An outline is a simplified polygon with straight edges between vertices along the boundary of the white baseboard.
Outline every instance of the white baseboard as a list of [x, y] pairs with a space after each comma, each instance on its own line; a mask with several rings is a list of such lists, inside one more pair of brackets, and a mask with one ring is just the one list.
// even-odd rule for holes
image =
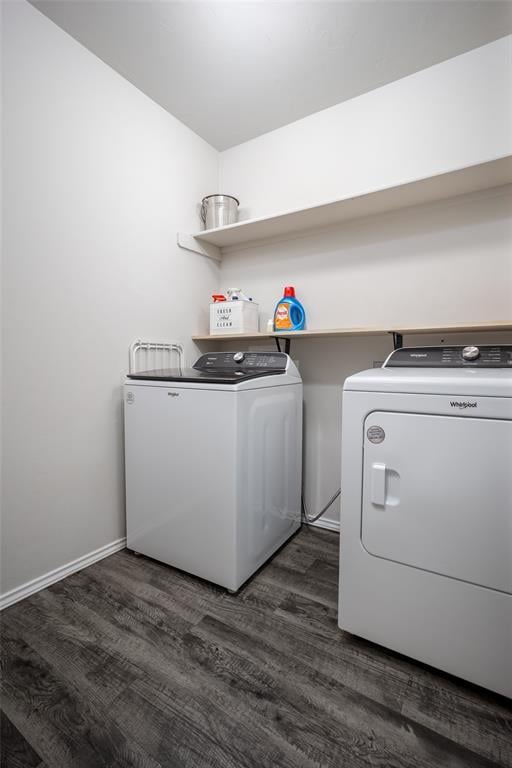
[[340, 525], [339, 521], [334, 521], [327, 519], [322, 519], [322, 518], [317, 521], [313, 523], [310, 523], [311, 526], [325, 529], [337, 532], [341, 531], [340, 530]]
[[31, 595], [72, 574], [126, 547], [126, 538], [124, 537], [99, 548], [49, 572], [7, 592], [0, 596], [0, 611], [9, 606]]
[[[104, 558], [126, 547], [126, 538], [123, 537], [76, 559], [5, 593], [0, 596], [0, 611], [31, 595]], [[338, 521], [320, 519], [310, 525], [333, 531], [339, 532], [340, 526]]]

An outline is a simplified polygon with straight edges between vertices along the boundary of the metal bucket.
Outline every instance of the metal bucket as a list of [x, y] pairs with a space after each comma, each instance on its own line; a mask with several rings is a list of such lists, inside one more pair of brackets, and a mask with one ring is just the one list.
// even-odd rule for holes
[[235, 198], [229, 195], [216, 194], [207, 196], [202, 200], [201, 207], [201, 218], [206, 230], [213, 229], [235, 223], [237, 220], [239, 201]]

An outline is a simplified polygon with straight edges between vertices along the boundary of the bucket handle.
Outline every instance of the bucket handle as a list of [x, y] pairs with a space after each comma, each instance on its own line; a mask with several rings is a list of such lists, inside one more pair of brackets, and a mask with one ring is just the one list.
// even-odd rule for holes
[[203, 198], [202, 203], [201, 201], [200, 217], [204, 225], [206, 226], [206, 210], [207, 206], [206, 202], [206, 198]]

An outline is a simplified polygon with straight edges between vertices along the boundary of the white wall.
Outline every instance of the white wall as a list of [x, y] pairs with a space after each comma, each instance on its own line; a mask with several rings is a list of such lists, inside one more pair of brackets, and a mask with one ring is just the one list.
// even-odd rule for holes
[[320, 203], [353, 194], [358, 194], [497, 158], [512, 153], [512, 35], [310, 116], [223, 152], [221, 158], [220, 188], [241, 200], [241, 218], [249, 218]]
[[138, 337], [186, 340], [189, 358], [193, 353], [189, 335], [206, 322], [207, 297], [218, 288], [218, 268], [213, 262], [176, 248], [176, 232], [197, 229], [196, 202], [217, 186], [218, 153], [27, 3], [3, 2], [4, 238], [4, 361], [4, 474], [2, 536], [2, 588], [3, 593], [124, 535], [121, 382], [130, 341]]
[[[306, 308], [310, 328], [447, 324], [459, 322], [510, 321], [512, 286], [512, 187], [508, 187], [429, 205], [362, 219], [283, 242], [236, 250], [225, 256], [221, 269], [221, 289], [239, 285], [261, 303], [264, 323], [286, 284], [294, 284]], [[221, 189], [240, 198], [245, 217], [258, 216], [399, 183], [512, 153], [512, 36], [490, 44], [226, 151], [221, 156]], [[298, 359], [304, 382], [305, 412], [305, 489], [310, 513], [318, 511], [339, 486], [341, 416], [341, 384], [348, 375], [386, 357], [391, 349], [391, 339], [365, 338], [293, 341], [292, 354]], [[512, 341], [512, 334], [463, 334], [446, 337], [452, 343]], [[406, 338], [408, 344], [441, 343], [441, 336]], [[339, 506], [334, 506], [326, 520], [336, 523]]]

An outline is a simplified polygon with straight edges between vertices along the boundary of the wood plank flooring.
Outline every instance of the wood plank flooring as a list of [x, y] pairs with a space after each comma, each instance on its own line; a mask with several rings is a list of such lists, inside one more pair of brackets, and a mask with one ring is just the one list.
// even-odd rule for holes
[[236, 595], [148, 559], [122, 551], [5, 610], [2, 616], [2, 768], [328, 768], [512, 768], [512, 715], [511, 702], [338, 630], [336, 619], [338, 536], [330, 532], [305, 527]]

